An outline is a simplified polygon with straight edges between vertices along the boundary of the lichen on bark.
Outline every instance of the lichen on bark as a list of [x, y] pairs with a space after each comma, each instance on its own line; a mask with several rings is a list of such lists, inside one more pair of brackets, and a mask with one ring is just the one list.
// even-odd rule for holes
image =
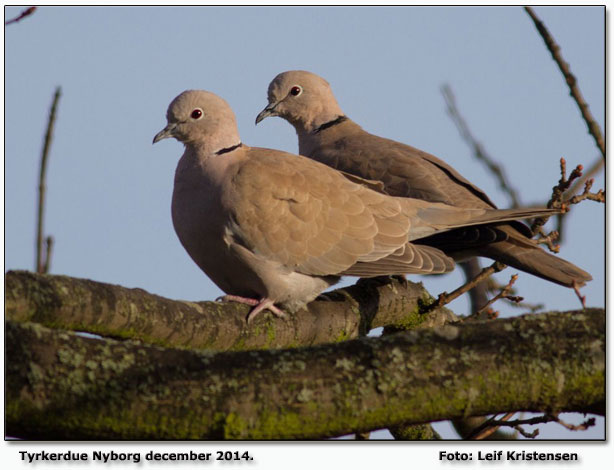
[[35, 324], [7, 321], [6, 432], [17, 437], [67, 439], [308, 439], [506, 411], [584, 411], [603, 414], [605, 406], [604, 337], [605, 312], [601, 308], [578, 312], [550, 313], [484, 322], [480, 321], [303, 348], [236, 352], [195, 351], [147, 346], [130, 341], [87, 338]]

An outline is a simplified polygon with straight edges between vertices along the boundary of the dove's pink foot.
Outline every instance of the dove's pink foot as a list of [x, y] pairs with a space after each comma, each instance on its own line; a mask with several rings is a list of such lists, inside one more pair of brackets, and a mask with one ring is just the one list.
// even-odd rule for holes
[[287, 318], [287, 315], [281, 310], [274, 305], [274, 301], [267, 298], [263, 298], [259, 300], [255, 299], [232, 295], [224, 295], [216, 300], [228, 301], [232, 301], [249, 305], [254, 307], [249, 313], [247, 317], [247, 322], [251, 323], [256, 316], [262, 311], [267, 309], [276, 316], [280, 318]]

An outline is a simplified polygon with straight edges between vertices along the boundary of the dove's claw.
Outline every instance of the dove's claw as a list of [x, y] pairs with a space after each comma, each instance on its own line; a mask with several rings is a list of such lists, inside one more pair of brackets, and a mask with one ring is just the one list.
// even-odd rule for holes
[[232, 301], [249, 305], [254, 307], [249, 313], [247, 317], [247, 323], [251, 323], [256, 316], [262, 311], [267, 309], [276, 316], [280, 318], [287, 318], [287, 315], [282, 310], [275, 306], [273, 300], [265, 298], [259, 300], [250, 298], [232, 295], [226, 295], [217, 298], [216, 301], [224, 301], [222, 302]]

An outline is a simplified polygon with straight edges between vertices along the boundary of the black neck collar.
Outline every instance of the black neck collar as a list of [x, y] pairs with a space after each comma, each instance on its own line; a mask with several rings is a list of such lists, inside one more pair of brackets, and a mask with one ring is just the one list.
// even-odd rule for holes
[[325, 123], [321, 125], [316, 129], [312, 132], [315, 134], [320, 132], [326, 129], [341, 123], [347, 120], [347, 116], [343, 115], [340, 115], [335, 119], [331, 121]]
[[242, 146], [242, 145], [241, 141], [240, 143], [234, 146], [226, 148], [221, 149], [215, 153], [218, 155], [222, 155], [222, 154], [230, 152]]

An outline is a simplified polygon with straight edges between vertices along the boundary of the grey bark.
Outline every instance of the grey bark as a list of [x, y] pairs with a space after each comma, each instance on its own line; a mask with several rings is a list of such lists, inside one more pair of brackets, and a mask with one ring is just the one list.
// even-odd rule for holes
[[12, 436], [46, 439], [311, 439], [397, 426], [510, 411], [578, 411], [604, 414], [605, 408], [605, 310], [589, 309], [582, 311], [530, 315], [509, 319], [471, 322], [319, 346], [282, 350], [214, 353], [144, 346], [131, 341], [89, 339], [30, 323], [6, 322], [6, 431]]
[[425, 314], [421, 314], [421, 307], [433, 299], [420, 283], [402, 282], [397, 278], [364, 280], [352, 286], [326, 294], [327, 300], [315, 301], [286, 321], [281, 321], [269, 314], [261, 315], [249, 326], [245, 320], [250, 307], [234, 303], [175, 301], [151, 294], [141, 289], [135, 289], [65, 276], [37, 274], [25, 271], [8, 271], [5, 280], [5, 302], [6, 318], [20, 322], [31, 321], [50, 327], [78, 331], [85, 331], [115, 338], [134, 339], [161, 346], [217, 350], [242, 350], [266, 348], [284, 348], [335, 342], [355, 338], [375, 327], [391, 325], [401, 328], [442, 325], [458, 318], [449, 310], [444, 308]]

